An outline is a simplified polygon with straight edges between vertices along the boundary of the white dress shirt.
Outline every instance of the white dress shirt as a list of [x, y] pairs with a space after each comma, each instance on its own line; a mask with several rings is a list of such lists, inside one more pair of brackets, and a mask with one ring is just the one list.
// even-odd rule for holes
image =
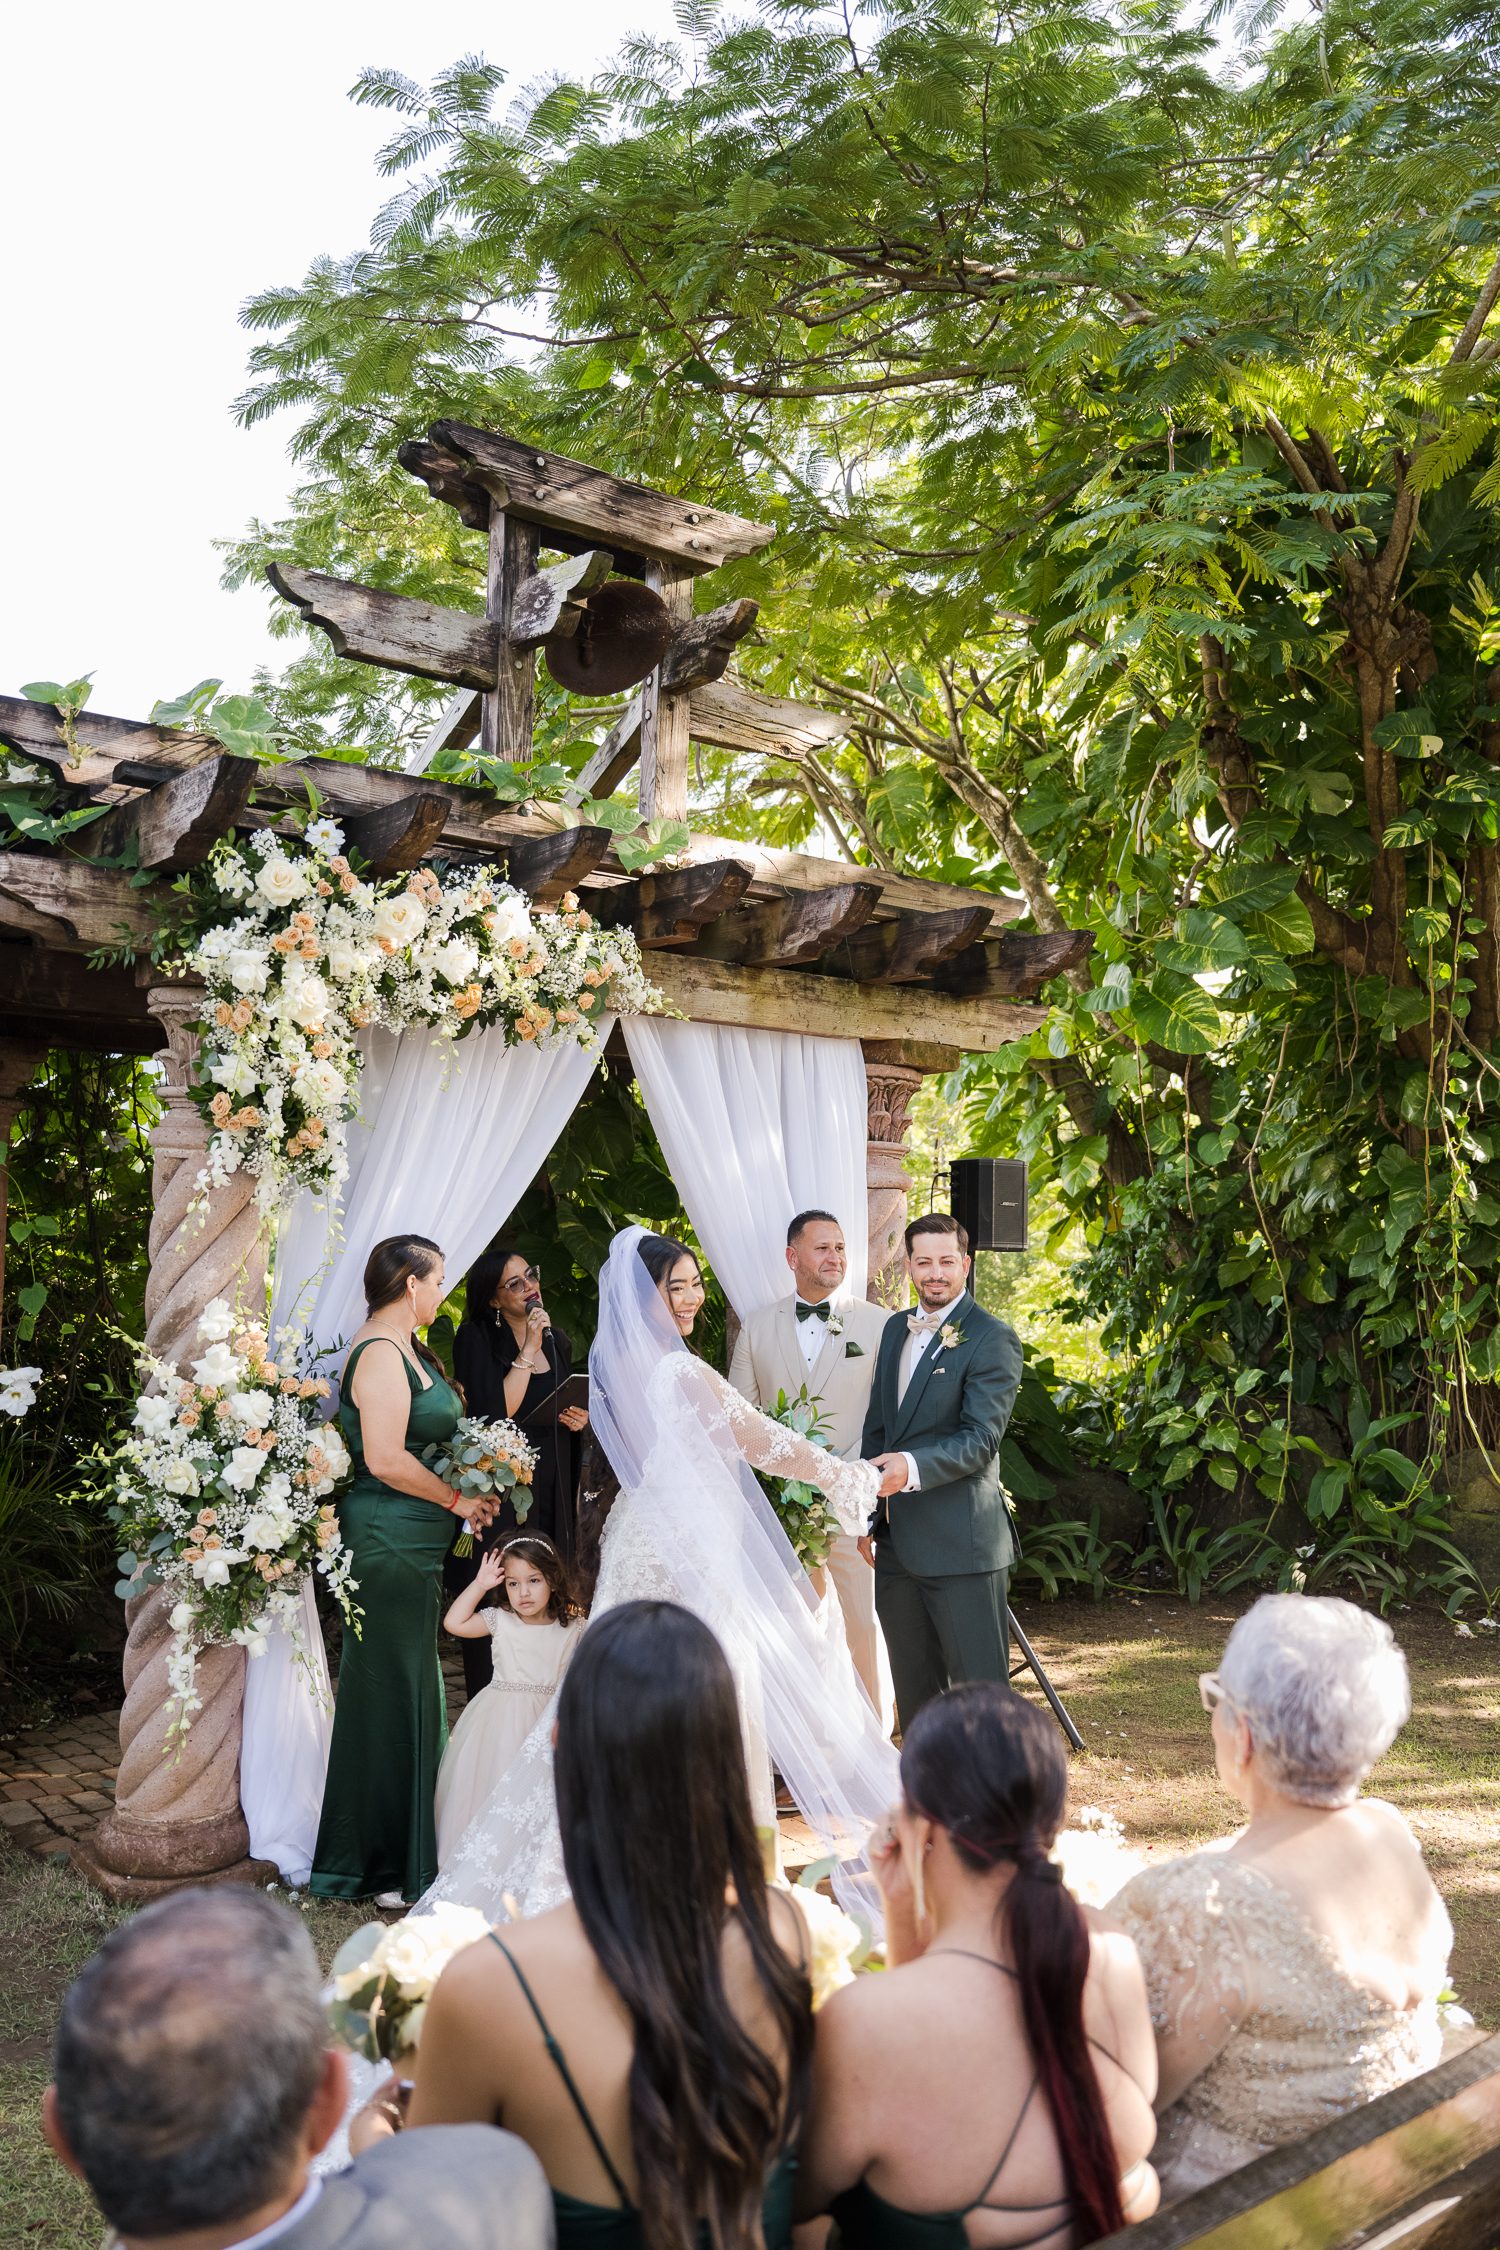
[[277, 2221], [233, 2246], [233, 2250], [263, 2250], [277, 2239], [290, 2231], [308, 2216], [323, 2192], [324, 2183], [321, 2177], [315, 2174], [310, 2177], [307, 2185], [298, 2201]]
[[[827, 1320], [815, 1314], [805, 1319], [796, 1317], [795, 1306], [806, 1303], [799, 1295], [794, 1298], [794, 1317], [798, 1343], [805, 1363], [810, 1371], [816, 1362], [829, 1332]], [[827, 1310], [831, 1316], [833, 1309], [832, 1300], [827, 1300]]]

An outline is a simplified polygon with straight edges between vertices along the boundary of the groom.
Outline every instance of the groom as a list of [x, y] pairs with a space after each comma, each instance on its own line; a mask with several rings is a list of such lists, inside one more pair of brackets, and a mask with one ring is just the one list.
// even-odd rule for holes
[[892, 1314], [882, 1334], [860, 1452], [884, 1471], [873, 1532], [877, 1609], [890, 1657], [902, 1733], [927, 1701], [961, 1681], [1008, 1679], [1007, 1580], [1014, 1548], [996, 1458], [1019, 1388], [1024, 1357], [1015, 1331], [980, 1308], [966, 1287], [971, 1265], [966, 1231], [950, 1215], [929, 1212], [905, 1229], [907, 1265], [919, 1297], [919, 1312]]

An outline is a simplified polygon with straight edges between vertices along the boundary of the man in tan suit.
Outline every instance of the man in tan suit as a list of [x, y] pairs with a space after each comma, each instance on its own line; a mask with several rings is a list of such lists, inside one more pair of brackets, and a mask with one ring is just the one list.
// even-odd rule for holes
[[[779, 1391], [794, 1399], [805, 1383], [810, 1397], [817, 1400], [835, 1452], [858, 1459], [877, 1353], [889, 1311], [866, 1301], [840, 1297], [847, 1269], [845, 1241], [838, 1220], [824, 1211], [798, 1213], [789, 1226], [786, 1257], [794, 1282], [794, 1293], [746, 1317], [729, 1367], [729, 1380], [753, 1405], [774, 1409]], [[844, 1617], [848, 1645], [857, 1671], [878, 1710], [880, 1701], [873, 1571], [853, 1538], [839, 1532], [827, 1561]]]

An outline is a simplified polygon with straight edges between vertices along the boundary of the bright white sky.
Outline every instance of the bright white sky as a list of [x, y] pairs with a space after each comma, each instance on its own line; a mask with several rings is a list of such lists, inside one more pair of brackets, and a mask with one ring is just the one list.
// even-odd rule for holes
[[568, 7], [479, 7], [466, 0], [266, 0], [224, 9], [172, 0], [73, 0], [67, 8], [6, 8], [0, 36], [0, 74], [13, 91], [7, 109], [0, 296], [6, 315], [0, 374], [6, 501], [0, 551], [0, 693], [93, 670], [95, 710], [133, 718], [212, 672], [243, 691], [257, 662], [286, 660], [264, 629], [270, 590], [222, 593], [213, 539], [279, 513], [296, 478], [286, 454], [290, 416], [244, 433], [230, 419], [251, 338], [236, 322], [240, 302], [263, 288], [298, 281], [315, 255], [357, 249], [390, 188], [372, 162], [396, 120], [345, 98], [362, 66], [395, 67], [421, 83], [470, 50], [505, 67], [508, 93], [552, 72], [593, 69], [634, 29], [673, 34], [670, 0], [570, 0]]

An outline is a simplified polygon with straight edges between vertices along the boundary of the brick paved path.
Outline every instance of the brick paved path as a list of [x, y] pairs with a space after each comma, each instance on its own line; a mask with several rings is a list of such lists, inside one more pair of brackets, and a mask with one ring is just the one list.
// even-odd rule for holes
[[0, 1821], [15, 1843], [43, 1858], [66, 1853], [72, 1838], [90, 1831], [112, 1804], [119, 1758], [119, 1708], [99, 1710], [51, 1729], [25, 1731], [0, 1741]]

